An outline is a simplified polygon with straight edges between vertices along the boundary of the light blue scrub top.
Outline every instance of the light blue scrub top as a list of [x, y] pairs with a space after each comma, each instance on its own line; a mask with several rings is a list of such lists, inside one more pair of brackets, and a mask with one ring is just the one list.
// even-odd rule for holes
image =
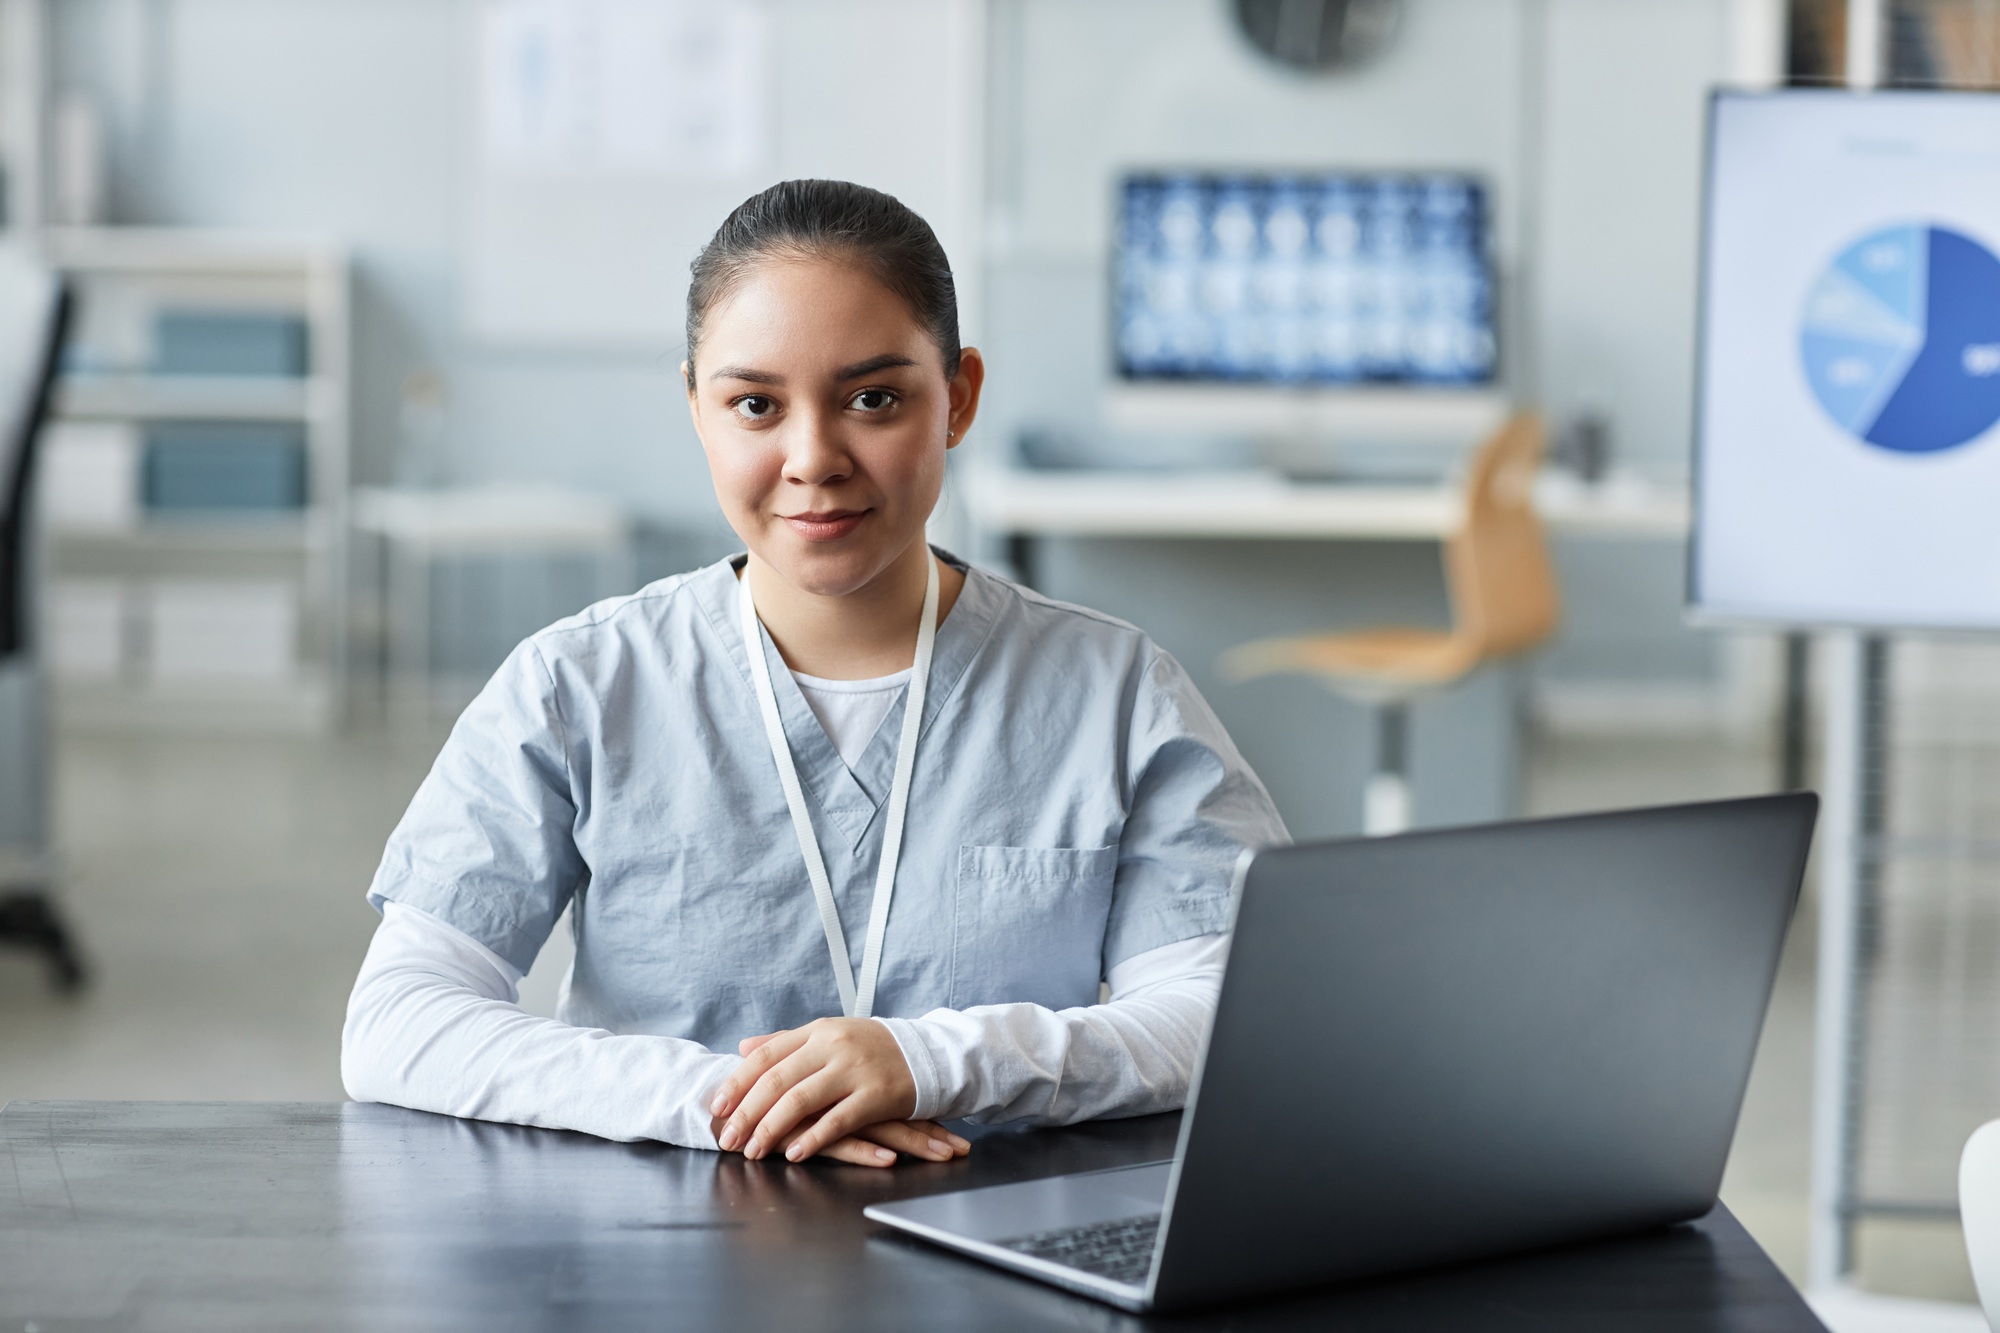
[[[572, 909], [577, 953], [563, 1019], [620, 1033], [671, 1035], [730, 1052], [741, 1038], [841, 1013], [832, 964], [748, 671], [736, 605], [738, 557], [592, 607], [521, 643], [463, 715], [388, 844], [368, 898], [401, 902], [445, 920], [526, 972], [565, 905]], [[1097, 1002], [1099, 981], [1116, 963], [1158, 946], [1226, 929], [1231, 872], [1240, 850], [1288, 840], [1274, 806], [1180, 666], [1134, 627], [974, 570], [938, 632], [875, 1008], [883, 1017], [1022, 1000], [1058, 1009]], [[853, 772], [843, 763], [768, 637], [759, 636], [854, 959], [861, 956], [903, 703], [894, 705]]]

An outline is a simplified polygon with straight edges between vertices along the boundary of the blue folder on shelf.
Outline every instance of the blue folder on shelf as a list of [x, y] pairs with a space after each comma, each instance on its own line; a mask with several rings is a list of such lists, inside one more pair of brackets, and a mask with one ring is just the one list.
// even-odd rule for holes
[[148, 429], [144, 465], [144, 495], [147, 508], [156, 511], [281, 511], [302, 508], [306, 499], [306, 452], [303, 428], [289, 423], [191, 422], [155, 424]]
[[246, 311], [165, 310], [157, 316], [155, 326], [155, 372], [173, 375], [263, 376], [279, 377], [302, 376], [308, 372], [306, 321], [293, 314]]

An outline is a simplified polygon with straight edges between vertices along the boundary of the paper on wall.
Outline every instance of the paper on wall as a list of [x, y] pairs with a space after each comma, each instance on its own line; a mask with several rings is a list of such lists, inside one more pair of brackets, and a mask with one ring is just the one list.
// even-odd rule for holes
[[601, 173], [685, 177], [737, 177], [762, 170], [768, 158], [770, 27], [762, 0], [495, 0], [486, 8], [482, 32], [483, 154], [488, 170], [535, 174]]

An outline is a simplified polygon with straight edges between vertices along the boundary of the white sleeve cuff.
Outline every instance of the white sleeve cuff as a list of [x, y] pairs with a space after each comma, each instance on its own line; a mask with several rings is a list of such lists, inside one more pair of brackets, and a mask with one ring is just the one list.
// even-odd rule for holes
[[916, 1090], [916, 1100], [910, 1119], [935, 1119], [952, 1098], [953, 1089], [947, 1086], [943, 1060], [931, 1041], [934, 1036], [921, 1019], [877, 1018], [894, 1037], [910, 1071]]
[[917, 1088], [915, 1119], [1022, 1120], [1059, 1124], [1099, 1116], [1140, 1114], [1177, 1107], [1184, 1101], [1193, 1063], [1216, 1000], [1228, 938], [1210, 934], [1147, 951], [1111, 968], [1109, 1002], [1059, 1011], [1025, 1003], [934, 1010], [917, 1018], [879, 1018], [895, 1037]]

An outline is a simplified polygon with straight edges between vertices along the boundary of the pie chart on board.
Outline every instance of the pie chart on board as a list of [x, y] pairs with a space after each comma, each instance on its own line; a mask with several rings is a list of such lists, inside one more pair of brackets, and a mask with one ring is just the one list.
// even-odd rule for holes
[[1806, 376], [1820, 405], [1845, 432], [1870, 446], [1902, 454], [1934, 454], [1967, 445], [2000, 422], [2000, 259], [1972, 238], [1943, 226], [1915, 224], [1883, 229], [1864, 236], [1839, 254], [1815, 283], [1806, 298], [1800, 345]]

